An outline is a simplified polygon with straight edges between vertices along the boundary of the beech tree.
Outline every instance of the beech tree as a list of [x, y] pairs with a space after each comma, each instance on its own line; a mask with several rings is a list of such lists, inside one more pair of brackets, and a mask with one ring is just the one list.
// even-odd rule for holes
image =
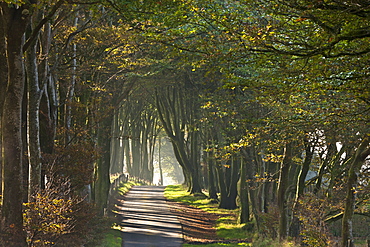
[[[302, 195], [302, 189], [308, 186], [304, 181], [307, 174], [307, 166], [316, 165], [314, 157], [319, 155], [322, 163], [317, 169], [318, 175], [316, 181], [317, 189], [323, 188], [322, 179], [324, 174], [330, 176], [328, 195], [332, 193], [338, 175], [348, 180], [346, 170], [361, 141], [366, 139], [368, 128], [363, 128], [368, 120], [368, 97], [366, 64], [368, 59], [367, 4], [353, 1], [345, 2], [332, 1], [308, 3], [300, 1], [252, 1], [239, 2], [197, 1], [196, 3], [184, 5], [179, 4], [177, 10], [160, 25], [152, 27], [153, 31], [148, 35], [151, 40], [165, 45], [166, 49], [177, 50], [185, 61], [190, 61], [194, 69], [201, 64], [213, 64], [218, 61], [216, 67], [223, 72], [225, 85], [230, 88], [241, 86], [244, 90], [253, 92], [253, 101], [257, 102], [271, 113], [263, 117], [264, 124], [258, 129], [265, 133], [269, 133], [266, 129], [286, 133], [295, 133], [289, 137], [287, 135], [277, 136], [274, 143], [252, 133], [256, 131], [253, 126], [245, 138], [248, 147], [253, 139], [259, 142], [269, 143], [269, 150], [259, 147], [257, 153], [261, 153], [256, 171], [262, 171], [261, 167], [268, 159], [272, 160], [271, 165], [281, 163], [280, 178], [289, 174], [289, 186], [295, 186], [294, 190], [286, 190], [283, 179], [279, 180], [279, 191], [280, 219], [284, 220], [295, 204], [290, 201], [286, 204], [286, 198], [295, 197], [297, 201]], [[298, 145], [289, 157], [294, 161], [289, 168], [285, 165], [282, 150], [285, 143], [296, 142]], [[280, 235], [284, 238], [289, 222], [282, 221], [279, 228]], [[334, 148], [339, 142], [347, 146], [339, 152]], [[265, 187], [262, 182], [257, 195], [262, 195]], [[345, 151], [348, 162], [340, 158]], [[348, 243], [347, 236], [343, 235], [343, 243]], [[327, 174], [325, 167], [330, 168], [333, 173]], [[303, 161], [299, 156], [303, 152], [306, 156]], [[324, 155], [324, 150], [329, 150], [329, 155]], [[319, 138], [315, 137], [319, 132], [323, 133]], [[352, 139], [352, 145], [344, 139]], [[347, 138], [337, 138], [340, 134]], [[355, 128], [358, 134], [354, 134]]]
[[134, 177], [144, 179], [145, 181], [152, 182], [154, 174], [154, 151], [156, 140], [159, 130], [158, 124], [159, 120], [156, 113], [153, 100], [155, 95], [150, 95], [145, 88], [137, 82], [136, 88], [132, 90], [132, 95], [126, 99], [121, 108], [120, 111], [121, 112], [119, 125], [121, 130], [117, 136], [118, 140], [122, 140], [122, 148], [125, 156], [125, 162], [126, 167], [122, 167], [119, 173], [127, 172]]
[[[18, 246], [26, 246], [26, 242], [25, 235], [23, 231], [22, 206], [23, 201], [22, 194], [23, 189], [22, 168], [22, 160], [23, 156], [21, 132], [21, 116], [23, 95], [25, 82], [23, 56], [23, 37], [30, 20], [33, 11], [31, 5], [37, 2], [27, 2], [25, 4], [19, 5], [5, 2], [1, 3], [1, 17], [2, 31], [4, 34], [1, 41], [2, 51], [6, 51], [6, 66], [2, 69], [3, 73], [2, 81], [3, 91], [1, 100], [2, 104], [1, 124], [2, 130], [2, 150], [3, 155], [2, 164], [3, 183], [1, 221], [1, 232], [6, 236], [2, 241], [3, 244]], [[1, 62], [5, 62], [4, 58]], [[5, 78], [5, 70], [7, 70]]]
[[[51, 188], [63, 190], [62, 185], [58, 186], [54, 184], [46, 188], [44, 177], [47, 173], [49, 183], [60, 181], [61, 177], [73, 184], [68, 190], [73, 189], [74, 196], [79, 194], [82, 187], [92, 182], [93, 170], [93, 163], [97, 156], [92, 144], [91, 138], [92, 132], [83, 130], [86, 124], [98, 119], [89, 118], [88, 114], [79, 114], [82, 108], [92, 110], [84, 105], [83, 98], [89, 91], [79, 92], [81, 79], [89, 76], [82, 77], [83, 60], [79, 60], [79, 49], [75, 40], [82, 32], [92, 27], [91, 23], [98, 20], [99, 11], [94, 12], [97, 16], [90, 15], [92, 12], [77, 5], [63, 5], [65, 1], [57, 1], [45, 6], [38, 6], [36, 1], [30, 1], [18, 2], [9, 1], [1, 3], [1, 62], [1, 85], [5, 88], [1, 92], [1, 122], [1, 139], [0, 146], [2, 151], [1, 164], [3, 175], [1, 222], [1, 244], [15, 246], [26, 246], [26, 235], [23, 224], [29, 224], [28, 218], [23, 223], [23, 199], [29, 195], [28, 205], [39, 203], [44, 191]], [[104, 78], [100, 77], [97, 82], [111, 82], [109, 90], [118, 92], [111, 103], [115, 104], [123, 99], [129, 90], [129, 86], [124, 89], [117, 83], [117, 69], [112, 66], [112, 73]], [[22, 129], [22, 112], [25, 112], [28, 105], [28, 129]], [[68, 90], [62, 92], [64, 85], [61, 75], [64, 70], [70, 80]], [[29, 175], [28, 190], [24, 190], [24, 177]], [[103, 208], [107, 193], [101, 196], [100, 204]], [[28, 149], [28, 159], [25, 163], [23, 155]], [[81, 26], [77, 25], [76, 12], [79, 16]], [[65, 191], [60, 191], [60, 197], [73, 195], [65, 195]], [[109, 186], [109, 177], [103, 181]], [[102, 111], [107, 111], [105, 107], [97, 107]], [[110, 133], [101, 136], [109, 139]], [[23, 169], [29, 163], [31, 169]], [[64, 69], [71, 64], [72, 70]], [[104, 100], [112, 100], [109, 95]], [[109, 109], [106, 113], [115, 114]], [[76, 108], [76, 102], [82, 103]], [[72, 19], [72, 26], [67, 22]], [[37, 205], [31, 209], [38, 210]], [[26, 135], [30, 138], [22, 140]], [[26, 213], [28, 217], [33, 214]], [[68, 57], [72, 58], [69, 63]], [[105, 129], [101, 128], [99, 133]], [[57, 91], [57, 82], [59, 86]]]
[[[240, 222], [247, 222], [254, 216], [257, 230], [267, 229], [271, 237], [285, 238], [301, 234], [303, 242], [318, 241], [328, 244], [328, 238], [310, 235], [309, 227], [314, 226], [301, 204], [326, 202], [319, 220], [327, 224], [342, 219], [342, 247], [354, 245], [350, 222], [367, 200], [365, 179], [369, 153], [369, 99], [368, 78], [369, 4], [365, 1], [263, 1], [159, 1], [146, 0], [133, 2], [117, 1], [90, 5], [57, 1], [42, 6], [36, 1], [6, 1], [1, 3], [0, 36], [0, 90], [0, 135], [2, 182], [1, 232], [7, 245], [26, 246], [23, 229], [22, 206], [24, 196], [28, 194], [29, 202], [36, 198], [31, 196], [45, 186], [43, 173], [51, 171], [69, 180], [76, 194], [93, 183], [93, 199], [102, 215], [106, 206], [110, 182], [110, 172], [123, 172], [123, 162], [130, 174], [153, 180], [153, 156], [155, 141], [161, 125], [171, 140], [177, 159], [182, 167], [191, 193], [200, 193], [204, 176], [214, 200], [220, 191], [220, 207], [233, 208], [241, 206]], [[22, 172], [29, 175], [29, 181], [23, 181]], [[275, 221], [271, 224], [264, 222], [267, 216]], [[28, 128], [22, 130], [22, 122], [26, 119]], [[28, 192], [23, 189], [23, 182], [28, 182]], [[309, 172], [316, 173], [312, 178], [307, 177]], [[238, 206], [236, 198], [238, 193], [241, 200]], [[27, 161], [22, 155], [27, 151]]]
[[185, 180], [189, 187], [189, 190], [192, 194], [197, 193], [201, 193], [202, 187], [200, 176], [200, 162], [199, 135], [196, 123], [194, 122], [197, 110], [196, 106], [197, 100], [196, 96], [192, 99], [188, 96], [183, 95], [183, 92], [195, 90], [193, 89], [184, 87], [180, 89], [175, 86], [167, 88], [161, 92], [157, 91], [156, 94], [156, 104], [159, 117], [168, 137], [171, 139], [173, 146], [175, 155], [184, 172]]

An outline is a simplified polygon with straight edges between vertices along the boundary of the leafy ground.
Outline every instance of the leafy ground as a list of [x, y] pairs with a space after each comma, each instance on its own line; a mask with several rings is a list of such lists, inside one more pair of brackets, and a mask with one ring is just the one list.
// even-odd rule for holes
[[165, 196], [168, 200], [171, 210], [178, 218], [183, 228], [184, 242], [185, 242], [184, 246], [202, 245], [203, 246], [251, 246], [251, 240], [242, 228], [242, 225], [236, 224], [236, 219], [237, 211], [227, 210], [222, 210], [218, 209], [217, 204], [211, 202], [205, 195], [201, 194], [195, 196], [191, 195], [180, 184], [175, 186], [168, 186], [165, 191]]
[[197, 208], [193, 207], [177, 202], [169, 201], [168, 203], [170, 206], [172, 213], [176, 215], [181, 223], [185, 240], [187, 243], [192, 242], [203, 243], [220, 239], [217, 235], [215, 227], [218, 215], [209, 213]]
[[195, 195], [190, 195], [182, 185], [175, 185], [173, 186], [168, 186], [165, 191], [165, 195], [171, 207], [171, 211], [178, 217], [183, 227], [184, 241], [184, 247], [201, 246], [209, 247], [224, 246], [231, 247], [235, 246], [266, 247], [293, 247], [298, 246], [291, 242], [279, 243], [271, 239], [256, 239], [254, 234], [245, 230], [246, 225], [237, 223], [238, 210], [229, 210], [219, 209], [217, 203], [214, 203], [203, 194]]
[[[222, 210], [218, 209], [218, 205], [210, 200], [203, 194], [195, 195], [190, 195], [182, 185], [176, 185], [174, 186], [168, 186], [164, 192], [173, 213], [178, 217], [183, 227], [183, 231], [185, 242], [184, 247], [199, 246], [211, 247], [218, 246], [242, 246], [265, 247], [291, 247], [300, 246], [288, 241], [280, 243], [273, 239], [262, 239], [257, 237], [252, 233], [247, 231], [245, 225], [237, 224], [237, 220], [238, 210]], [[369, 246], [364, 239], [357, 239], [354, 244], [359, 247]], [[356, 227], [358, 233], [362, 222], [362, 227], [368, 224], [367, 221], [362, 221], [358, 220], [360, 225]], [[368, 230], [365, 226], [365, 232]]]

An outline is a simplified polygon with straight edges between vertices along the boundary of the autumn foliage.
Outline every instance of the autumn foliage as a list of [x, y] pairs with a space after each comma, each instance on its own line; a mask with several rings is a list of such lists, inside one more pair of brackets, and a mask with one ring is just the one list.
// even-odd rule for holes
[[330, 242], [330, 236], [326, 222], [325, 224], [325, 219], [330, 205], [327, 198], [324, 197], [320, 198], [313, 194], [308, 193], [304, 197], [299, 200], [299, 207], [297, 211], [297, 215], [300, 221], [302, 229], [301, 230], [302, 242], [309, 246], [318, 247], [322, 247], [329, 246]]
[[80, 242], [82, 245], [86, 232], [87, 234], [86, 223], [94, 217], [94, 212], [91, 205], [85, 202], [83, 198], [74, 194], [71, 190], [71, 184], [69, 180], [55, 177], [47, 183], [46, 188], [41, 190], [32, 196], [32, 201], [24, 204], [24, 227], [27, 234], [27, 242], [29, 246], [49, 246], [53, 245], [64, 246], [70, 246]]

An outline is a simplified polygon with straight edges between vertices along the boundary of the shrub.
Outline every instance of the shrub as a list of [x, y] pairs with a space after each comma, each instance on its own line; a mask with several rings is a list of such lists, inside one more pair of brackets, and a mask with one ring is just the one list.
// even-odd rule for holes
[[312, 193], [307, 194], [299, 200], [299, 204], [297, 212], [297, 216], [301, 223], [301, 236], [303, 237], [302, 242], [309, 246], [316, 247], [324, 247], [329, 246], [330, 242], [330, 238], [328, 229], [327, 225], [324, 221], [326, 215], [329, 208], [329, 203], [327, 198], [320, 198]]
[[266, 213], [260, 212], [259, 214], [260, 220], [260, 224], [259, 228], [260, 232], [259, 232], [262, 236], [273, 239], [277, 238], [277, 233], [279, 222], [279, 214], [277, 205], [273, 205], [268, 207], [268, 212]]
[[88, 219], [92, 216], [89, 204], [85, 203], [81, 197], [72, 194], [68, 180], [56, 179], [55, 178], [47, 184], [46, 188], [37, 192], [31, 197], [31, 201], [24, 204], [24, 225], [27, 235], [27, 241], [29, 246], [48, 246], [56, 244], [59, 246], [72, 246], [68, 243], [73, 242], [75, 246], [77, 242], [82, 242], [84, 229], [86, 227]]

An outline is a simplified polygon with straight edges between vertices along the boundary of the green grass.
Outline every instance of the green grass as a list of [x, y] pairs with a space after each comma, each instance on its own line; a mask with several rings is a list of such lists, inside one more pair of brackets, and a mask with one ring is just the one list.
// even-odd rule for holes
[[[251, 243], [235, 243], [225, 244], [221, 243], [218, 243], [214, 244], [203, 244], [200, 246], [209, 247], [216, 247], [221, 246], [232, 247], [249, 246], [247, 247], [252, 246]], [[199, 246], [199, 244], [197, 245], [188, 244], [184, 244], [183, 247], [188, 247]]]
[[[238, 210], [227, 210], [218, 208], [218, 204], [214, 203], [209, 199], [207, 198], [206, 194], [194, 195], [190, 195], [189, 193], [183, 185], [172, 185], [165, 188], [165, 197], [170, 200], [187, 204], [201, 209], [208, 212], [217, 214], [222, 216], [217, 221], [216, 228], [218, 237], [228, 240], [244, 240], [253, 239], [251, 243], [225, 243], [203, 244], [200, 246], [211, 247], [221, 246], [234, 247], [242, 246], [259, 247], [295, 247], [294, 243], [290, 242], [279, 243], [275, 240], [269, 239], [257, 239], [255, 233], [245, 230], [245, 224], [238, 224], [237, 221]], [[184, 244], [183, 247], [192, 247], [199, 246], [199, 244], [195, 245], [189, 244]]]
[[128, 183], [121, 183], [119, 187], [115, 190], [121, 195], [125, 195], [131, 188], [132, 187], [136, 185], [140, 185], [142, 184], [131, 181], [126, 182]]
[[[122, 243], [122, 238], [121, 229], [119, 225], [118, 226], [116, 222], [112, 222], [109, 230], [105, 231], [101, 237], [102, 238], [101, 242], [95, 247], [121, 247]], [[119, 187], [116, 188], [116, 192], [120, 195], [122, 196], [126, 194], [131, 188], [132, 187], [136, 185], [141, 185], [140, 183], [132, 182], [133, 181], [129, 181], [126, 183], [121, 183]]]
[[121, 247], [122, 245], [122, 239], [121, 235], [122, 235], [121, 231], [116, 229], [112, 229], [106, 232], [101, 244], [96, 247]]
[[212, 203], [212, 199], [211, 201], [207, 196], [207, 194], [200, 194], [192, 195], [186, 190], [185, 186], [181, 185], [170, 185], [166, 187], [164, 194], [166, 198], [170, 200], [184, 203], [188, 205], [191, 205], [195, 207], [200, 208], [205, 211], [212, 213], [221, 214], [237, 214], [238, 210], [231, 210], [219, 209], [217, 203]]
[[221, 217], [217, 222], [216, 229], [217, 227], [217, 235], [224, 239], [250, 239], [252, 238], [252, 234], [244, 230], [243, 227], [246, 224], [237, 224], [236, 221], [236, 216], [232, 217]]
[[[166, 187], [165, 192], [165, 197], [170, 200], [184, 203], [201, 209], [210, 213], [221, 215], [216, 224], [217, 235], [224, 239], [239, 239], [237, 240], [245, 239], [249, 239], [252, 237], [250, 233], [244, 230], [243, 229], [244, 224], [238, 224], [237, 221], [238, 210], [227, 210], [218, 208], [218, 203], [212, 203], [212, 200], [207, 198], [206, 194], [190, 195], [189, 193], [183, 185], [172, 185]], [[203, 245], [206, 246], [249, 246], [244, 243], [235, 244], [221, 244]], [[186, 246], [193, 246], [191, 245], [183, 245]]]

